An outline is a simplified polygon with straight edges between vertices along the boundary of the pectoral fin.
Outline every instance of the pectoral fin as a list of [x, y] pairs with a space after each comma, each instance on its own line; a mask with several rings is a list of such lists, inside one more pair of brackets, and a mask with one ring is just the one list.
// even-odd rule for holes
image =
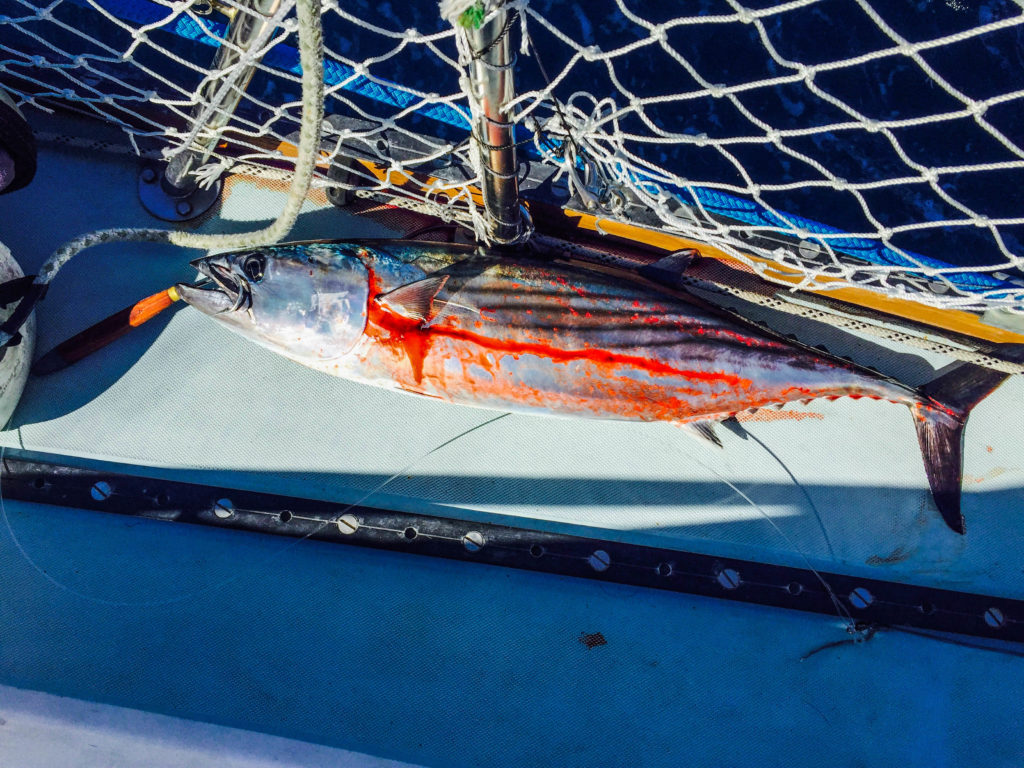
[[402, 286], [389, 292], [377, 296], [375, 300], [380, 306], [393, 313], [407, 318], [426, 322], [432, 319], [437, 313], [434, 301], [439, 292], [443, 289], [449, 277], [447, 274], [442, 276], [432, 276]]

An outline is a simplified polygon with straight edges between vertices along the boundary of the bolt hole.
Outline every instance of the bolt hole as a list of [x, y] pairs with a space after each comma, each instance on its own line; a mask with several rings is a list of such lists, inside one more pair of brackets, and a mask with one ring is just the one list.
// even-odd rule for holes
[[292, 513], [288, 510], [282, 510], [278, 516], [279, 521], [283, 523], [288, 523], [293, 517]]
[[673, 567], [671, 564], [664, 562], [658, 564], [657, 569], [658, 576], [667, 577], [673, 574]]
[[793, 581], [787, 586], [787, 590], [789, 594], [796, 596], [802, 594], [804, 587], [801, 583]]
[[42, 477], [38, 477], [33, 480], [32, 484], [35, 489], [41, 489], [46, 486], [46, 482]]
[[413, 527], [409, 527], [404, 530], [404, 536], [407, 540], [411, 540], [415, 539], [418, 535], [417, 530]]
[[159, 506], [166, 506], [170, 501], [170, 497], [166, 492], [162, 492], [157, 496], [156, 501]]
[[542, 557], [545, 553], [545, 548], [539, 544], [535, 544], [530, 547], [530, 553], [532, 557], [537, 558]]
[[434, 197], [435, 202], [439, 205], [447, 205], [450, 201], [449, 195], [443, 194], [439, 194]]
[[382, 153], [386, 152], [388, 147], [388, 143], [383, 139], [378, 139], [376, 143], [376, 149]]
[[934, 605], [928, 601], [924, 601], [919, 605], [919, 610], [922, 614], [926, 615], [930, 615], [934, 613], [936, 609]]

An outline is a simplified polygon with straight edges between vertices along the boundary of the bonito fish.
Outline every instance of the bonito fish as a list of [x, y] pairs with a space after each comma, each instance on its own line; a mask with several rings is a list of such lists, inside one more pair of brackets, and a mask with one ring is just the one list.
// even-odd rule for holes
[[176, 289], [188, 303], [251, 340], [300, 363], [351, 380], [484, 408], [595, 418], [683, 423], [714, 442], [713, 424], [747, 410], [819, 398], [874, 398], [908, 405], [912, 412], [934, 501], [949, 527], [963, 533], [960, 499], [962, 433], [969, 410], [1005, 378], [1003, 374], [965, 365], [917, 390], [853, 363], [798, 345], [724, 315], [625, 271], [484, 253], [470, 247], [408, 240], [288, 244], [208, 257], [194, 263], [210, 281], [201, 286], [181, 284]]

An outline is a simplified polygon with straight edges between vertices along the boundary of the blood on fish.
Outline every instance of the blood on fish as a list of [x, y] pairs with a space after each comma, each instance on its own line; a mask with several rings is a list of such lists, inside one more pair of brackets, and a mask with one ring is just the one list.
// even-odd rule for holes
[[[585, 340], [580, 348], [568, 349], [551, 343], [559, 334], [558, 326], [550, 325], [542, 335], [525, 326], [517, 328], [518, 338], [500, 338], [460, 327], [458, 314], [442, 315], [430, 324], [401, 315], [375, 301], [384, 291], [380, 277], [367, 265], [370, 281], [365, 335], [388, 357], [381, 359], [391, 376], [404, 389], [460, 401], [518, 402], [551, 410], [648, 420], [668, 420], [762, 407], [766, 404], [822, 398], [835, 400], [841, 397], [885, 399], [862, 391], [847, 391], [840, 385], [820, 387], [792, 386], [763, 391], [742, 375], [721, 370], [694, 370], [681, 361], [671, 361], [588, 346]], [[572, 366], [570, 375], [585, 385], [560, 389], [558, 372], [552, 368], [552, 384], [539, 389], [524, 378], [520, 369], [500, 363], [505, 355], [516, 361], [527, 355], [561, 365]], [[741, 331], [672, 319], [682, 334], [707, 338], [709, 342], [722, 337], [767, 349], [786, 346], [774, 339], [749, 337]], [[479, 331], [507, 321], [496, 308], [481, 308], [473, 327]], [[664, 322], [657, 314], [632, 313], [631, 320], [641, 327]], [[544, 296], [576, 317], [580, 316], [564, 296]], [[558, 311], [541, 313], [552, 320], [560, 316]], [[534, 315], [533, 309], [522, 309], [528, 315]]]
[[401, 349], [410, 364], [414, 382], [422, 382], [425, 362], [435, 338], [444, 337], [517, 358], [524, 355], [532, 355], [565, 364], [580, 361], [589, 362], [613, 376], [616, 368], [641, 370], [653, 377], [663, 376], [680, 377], [692, 381], [723, 385], [732, 389], [750, 389], [751, 381], [738, 375], [721, 371], [706, 371], [682, 369], [657, 360], [631, 355], [589, 348], [566, 350], [548, 344], [497, 339], [446, 324], [423, 325], [419, 320], [408, 318], [388, 310], [375, 299], [382, 293], [379, 277], [370, 269], [370, 289], [367, 310], [366, 334], [377, 342], [389, 347]]

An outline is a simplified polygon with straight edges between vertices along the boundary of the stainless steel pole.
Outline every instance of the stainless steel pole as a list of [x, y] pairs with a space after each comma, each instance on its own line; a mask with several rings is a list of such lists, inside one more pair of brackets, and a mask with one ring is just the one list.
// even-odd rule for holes
[[280, 8], [283, 0], [250, 0], [250, 7], [233, 9], [226, 38], [229, 44], [220, 46], [212, 66], [213, 71], [225, 74], [207, 82], [201, 93], [200, 101], [192, 108], [192, 121], [203, 119], [204, 113], [210, 113], [198, 139], [187, 149], [171, 159], [161, 174], [152, 167], [144, 168], [140, 180], [140, 196], [144, 205], [153, 215], [167, 220], [178, 221], [194, 218], [208, 210], [219, 196], [219, 181], [215, 189], [202, 189], [190, 172], [208, 161], [219, 139], [219, 133], [228, 123], [256, 71], [256, 62], [242, 69], [235, 68], [239, 61], [273, 25], [272, 19]]
[[518, 189], [516, 152], [512, 125], [503, 109], [514, 97], [514, 84], [509, 36], [510, 16], [502, 7], [492, 18], [475, 29], [470, 27], [467, 31], [473, 58], [470, 68], [470, 81], [474, 97], [481, 107], [481, 114], [473, 130], [482, 174], [482, 190], [489, 237], [498, 244], [510, 244], [521, 240], [526, 234], [521, 214]]

